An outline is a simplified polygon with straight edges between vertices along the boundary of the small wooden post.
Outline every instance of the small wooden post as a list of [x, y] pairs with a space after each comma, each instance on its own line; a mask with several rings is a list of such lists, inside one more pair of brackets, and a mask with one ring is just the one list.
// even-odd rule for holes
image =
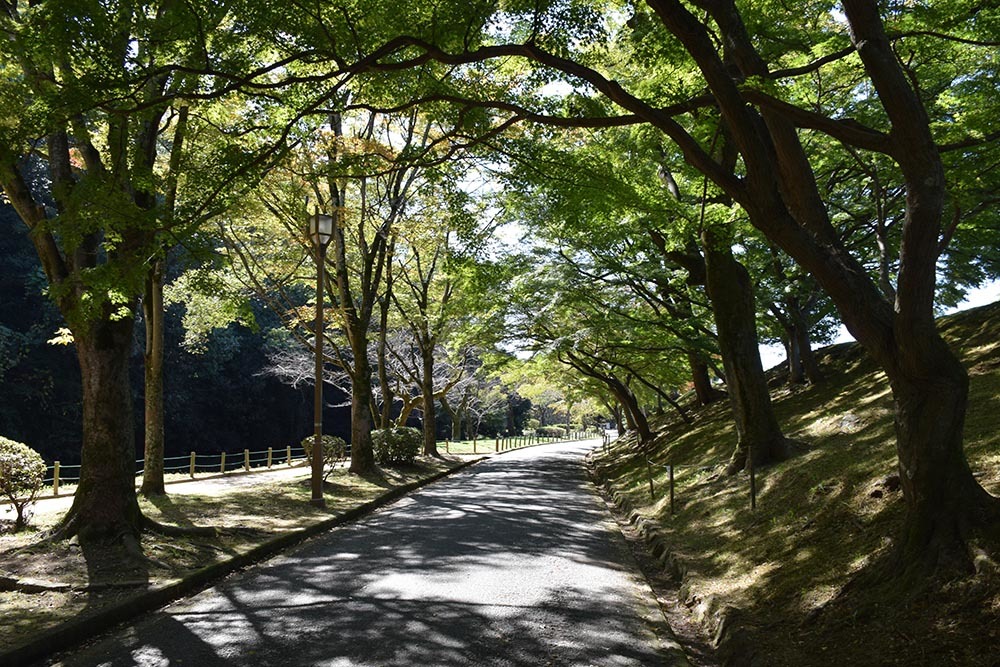
[[647, 459], [647, 472], [649, 484], [650, 498], [652, 501], [655, 497], [652, 469], [652, 465], [649, 459]]
[[669, 480], [670, 502], [670, 510], [672, 516], [674, 513], [674, 467], [673, 464], [669, 465]]
[[192, 451], [189, 458], [189, 476], [193, 479], [195, 475], [196, 461], [196, 452]]
[[445, 445], [446, 453], [450, 453], [450, 439], [446, 439]]
[[225, 473], [226, 456], [226, 452], [224, 450], [221, 454], [220, 471], [220, 473]]
[[55, 460], [53, 467], [53, 496], [58, 496], [59, 492], [59, 484], [60, 462]]
[[250, 472], [250, 454], [249, 449], [244, 449], [244, 468], [246, 472]]
[[474, 438], [472, 443], [473, 449], [473, 454], [476, 454], [477, 452], [477, 439]]
[[272, 447], [268, 447], [267, 454], [267, 468], [271, 470], [273, 458], [273, 449]]
[[755, 470], [753, 463], [752, 453], [748, 446], [748, 460], [750, 480], [751, 500], [751, 509], [756, 510], [756, 493]]
[[286, 461], [289, 466], [291, 466], [292, 462], [291, 453], [291, 446], [287, 446], [286, 449]]

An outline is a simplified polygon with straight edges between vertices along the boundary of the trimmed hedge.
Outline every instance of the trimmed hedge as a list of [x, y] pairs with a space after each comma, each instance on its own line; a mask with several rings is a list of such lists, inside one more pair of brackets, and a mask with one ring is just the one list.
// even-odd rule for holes
[[566, 437], [567, 433], [566, 428], [561, 426], [541, 426], [536, 430], [536, 434], [540, 436], [561, 438]]
[[396, 427], [387, 429], [372, 430], [372, 445], [376, 462], [380, 465], [395, 465], [412, 463], [419, 452], [423, 441], [423, 436], [420, 430], [412, 427]]
[[34, 500], [44, 481], [47, 467], [41, 455], [25, 444], [0, 436], [0, 494], [12, 503], [17, 513], [14, 530], [18, 531], [26, 527], [28, 519], [27, 508]]
[[[337, 436], [327, 435], [321, 435], [324, 453], [323, 459], [324, 473], [324, 479], [329, 475], [333, 468], [333, 465], [338, 461], [346, 458], [346, 452], [347, 444], [345, 440]], [[315, 440], [315, 436], [309, 436], [302, 440], [301, 445], [305, 452], [307, 459], [312, 463], [312, 448]]]

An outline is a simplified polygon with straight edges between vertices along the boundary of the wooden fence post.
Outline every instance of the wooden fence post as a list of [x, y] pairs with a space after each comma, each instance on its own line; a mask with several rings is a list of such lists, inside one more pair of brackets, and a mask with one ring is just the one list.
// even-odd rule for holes
[[192, 479], [195, 475], [196, 459], [196, 454], [193, 450], [191, 453], [190, 451], [189, 466], [189, 474]]
[[244, 449], [244, 468], [246, 472], [250, 472], [250, 456], [249, 449]]
[[53, 496], [58, 496], [59, 492], [59, 484], [60, 462], [55, 460], [53, 468]]
[[220, 471], [220, 473], [225, 473], [226, 453], [224, 450], [221, 454]]
[[289, 466], [291, 466], [292, 462], [291, 455], [291, 446], [287, 446], [286, 449], [286, 461]]
[[446, 451], [446, 453], [450, 453], [450, 439], [446, 439], [445, 447]]
[[267, 454], [267, 469], [271, 469], [272, 465], [273, 453], [273, 449], [272, 447], [268, 447]]
[[674, 513], [674, 467], [671, 463], [669, 466], [669, 476], [670, 498], [670, 510], [672, 516]]
[[652, 501], [655, 497], [652, 470], [652, 465], [648, 458], [647, 460], [647, 472], [649, 484], [650, 498]]

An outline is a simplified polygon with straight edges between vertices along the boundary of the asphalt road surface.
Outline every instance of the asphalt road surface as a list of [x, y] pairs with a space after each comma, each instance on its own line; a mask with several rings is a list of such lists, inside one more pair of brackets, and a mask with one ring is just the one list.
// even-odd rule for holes
[[355, 524], [333, 530], [185, 600], [143, 618], [133, 626], [60, 658], [63, 665], [111, 666], [318, 665], [325, 666], [590, 665], [613, 666], [686, 664], [607, 510], [586, 479], [580, 461], [594, 441], [536, 447], [497, 456], [417, 492]]

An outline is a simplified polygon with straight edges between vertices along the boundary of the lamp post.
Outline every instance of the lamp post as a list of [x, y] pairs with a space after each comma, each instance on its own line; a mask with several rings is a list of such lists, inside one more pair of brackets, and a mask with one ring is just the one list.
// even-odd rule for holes
[[316, 309], [314, 334], [315, 338], [314, 436], [313, 452], [311, 464], [311, 504], [321, 507], [325, 506], [322, 487], [324, 450], [322, 440], [323, 394], [323, 340], [324, 318], [323, 314], [325, 263], [326, 248], [332, 238], [334, 221], [333, 217], [318, 212], [309, 217], [308, 234], [315, 248], [317, 272]]

